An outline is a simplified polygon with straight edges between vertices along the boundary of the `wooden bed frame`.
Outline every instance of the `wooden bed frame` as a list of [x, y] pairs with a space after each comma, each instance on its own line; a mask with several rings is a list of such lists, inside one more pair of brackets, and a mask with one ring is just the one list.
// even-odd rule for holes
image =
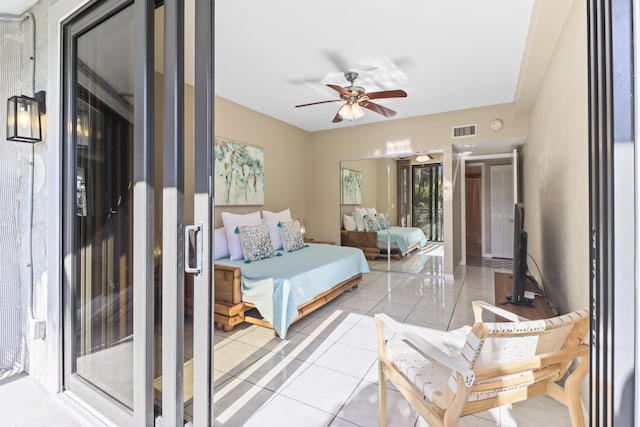
[[[215, 291], [214, 312], [214, 320], [217, 328], [229, 332], [238, 324], [246, 322], [274, 329], [270, 322], [246, 313], [256, 307], [251, 303], [242, 301], [241, 284], [241, 268], [218, 264], [214, 264], [214, 287]], [[362, 274], [360, 273], [346, 280], [341, 282], [307, 302], [298, 306], [298, 315], [294, 322], [318, 309], [348, 290], [357, 287], [362, 278]]]
[[[380, 250], [378, 247], [378, 235], [376, 231], [353, 231], [341, 230], [341, 245], [359, 248], [364, 252], [365, 256], [368, 260], [373, 260], [379, 257], [386, 257], [386, 250]], [[402, 258], [402, 256], [411, 252], [419, 247], [419, 242], [417, 242], [409, 248], [405, 254], [402, 253], [399, 248], [391, 248], [391, 257], [398, 259]]]
[[377, 245], [377, 232], [373, 231], [353, 231], [341, 230], [341, 246], [346, 246], [355, 247], [361, 249], [368, 260], [373, 260], [380, 256], [380, 251]]

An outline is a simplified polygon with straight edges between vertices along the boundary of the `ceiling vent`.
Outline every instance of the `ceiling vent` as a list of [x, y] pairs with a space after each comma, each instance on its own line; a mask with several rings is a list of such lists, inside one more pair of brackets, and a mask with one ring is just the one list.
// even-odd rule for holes
[[453, 138], [459, 138], [476, 136], [477, 134], [477, 125], [473, 124], [469, 125], [467, 125], [457, 126], [453, 127]]

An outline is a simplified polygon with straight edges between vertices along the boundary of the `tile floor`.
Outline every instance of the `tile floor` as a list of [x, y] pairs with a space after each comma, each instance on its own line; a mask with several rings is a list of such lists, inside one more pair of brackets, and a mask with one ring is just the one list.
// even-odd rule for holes
[[[317, 312], [293, 325], [284, 340], [274, 337], [272, 331], [256, 326], [245, 326], [228, 333], [221, 332], [216, 335], [214, 354], [214, 369], [215, 379], [214, 408], [217, 426], [378, 426], [377, 391], [376, 341], [373, 313], [383, 312], [402, 322], [438, 329], [450, 329], [472, 323], [471, 301], [481, 299], [490, 302], [494, 300], [493, 279], [494, 267], [470, 266], [459, 269], [454, 281], [414, 274], [373, 271], [365, 277], [359, 288], [343, 295]], [[461, 426], [570, 426], [567, 408], [547, 397], [539, 397], [527, 402], [464, 418]], [[427, 425], [394, 388], [388, 387], [388, 426], [423, 427]]]
[[[293, 325], [284, 340], [274, 337], [272, 331], [256, 326], [242, 326], [229, 333], [215, 331], [214, 372], [215, 381], [214, 408], [217, 426], [309, 426], [378, 426], [375, 329], [372, 314], [383, 312], [402, 322], [439, 329], [452, 329], [472, 322], [471, 301], [478, 299], [494, 302], [493, 281], [494, 266], [469, 266], [458, 269], [453, 281], [427, 276], [424, 269], [420, 274], [374, 271], [366, 275], [358, 288], [343, 295], [316, 312]], [[76, 408], [62, 395], [48, 394], [36, 380], [25, 375], [0, 382], [0, 426], [50, 426], [99, 425], [97, 421]], [[540, 397], [511, 407], [462, 418], [461, 426], [570, 426], [567, 409], [550, 398]], [[390, 386], [388, 394], [388, 426], [427, 427], [396, 390]]]

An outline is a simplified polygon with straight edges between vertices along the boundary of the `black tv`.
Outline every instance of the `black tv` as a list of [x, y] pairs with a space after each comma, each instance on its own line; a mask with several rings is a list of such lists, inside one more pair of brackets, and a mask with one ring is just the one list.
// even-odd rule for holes
[[533, 299], [525, 298], [525, 285], [528, 271], [527, 264], [527, 233], [524, 229], [524, 207], [522, 203], [516, 203], [514, 210], [514, 236], [513, 259], [513, 276], [512, 295], [507, 298], [511, 304], [524, 305], [532, 305]]

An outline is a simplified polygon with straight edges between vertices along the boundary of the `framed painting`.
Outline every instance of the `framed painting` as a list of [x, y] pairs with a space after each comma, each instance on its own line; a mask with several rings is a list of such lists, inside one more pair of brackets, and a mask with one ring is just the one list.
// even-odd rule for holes
[[264, 149], [221, 138], [214, 138], [214, 188], [215, 204], [219, 206], [264, 205]]
[[342, 205], [358, 205], [362, 203], [362, 174], [361, 172], [345, 168], [341, 168], [341, 187]]

